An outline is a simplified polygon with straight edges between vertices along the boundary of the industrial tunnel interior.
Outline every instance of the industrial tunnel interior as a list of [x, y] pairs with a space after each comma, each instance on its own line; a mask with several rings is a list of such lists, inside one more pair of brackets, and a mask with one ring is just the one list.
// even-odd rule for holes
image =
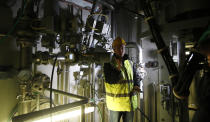
[[[209, 0], [0, 0], [0, 70], [0, 122], [111, 122], [110, 111], [107, 107], [106, 91], [104, 71], [104, 64], [110, 62], [114, 56], [113, 43], [116, 38], [120, 37], [126, 41], [125, 53], [136, 68], [136, 72], [141, 78], [139, 85], [140, 91], [136, 93], [137, 99], [137, 107], [134, 111], [133, 122], [208, 122], [210, 119], [204, 118], [210, 115], [210, 106], [208, 104], [210, 96], [210, 84], [200, 80], [210, 71], [208, 65], [207, 57], [200, 50], [205, 47], [210, 50], [209, 42], [205, 43], [203, 48], [200, 44], [205, 38], [209, 38], [210, 14]], [[113, 73], [112, 77], [116, 77]], [[206, 96], [204, 100], [202, 96]], [[123, 122], [122, 117], [120, 122]]]

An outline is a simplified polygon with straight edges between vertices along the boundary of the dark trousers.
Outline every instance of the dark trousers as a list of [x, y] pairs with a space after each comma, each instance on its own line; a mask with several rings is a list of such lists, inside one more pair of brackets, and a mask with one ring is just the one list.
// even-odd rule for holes
[[123, 118], [123, 122], [133, 122], [134, 111], [133, 113], [133, 111], [129, 112], [124, 111], [126, 112], [122, 111], [111, 111], [110, 109], [110, 122], [120, 122], [120, 118], [122, 117]]

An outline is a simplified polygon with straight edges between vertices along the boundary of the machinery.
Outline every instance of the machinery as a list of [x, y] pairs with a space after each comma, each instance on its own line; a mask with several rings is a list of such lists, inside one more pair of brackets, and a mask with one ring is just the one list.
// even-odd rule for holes
[[209, 24], [210, 19], [209, 10], [209, 0], [198, 1], [200, 0], [128, 0], [0, 0], [0, 6], [1, 19], [0, 30], [0, 92], [2, 109], [0, 113], [0, 122], [49, 122], [53, 121], [78, 122], [109, 122], [109, 112], [106, 106], [105, 99], [103, 64], [110, 61], [113, 55], [112, 44], [113, 39], [118, 36], [122, 37], [126, 42], [126, 52], [137, 68], [138, 73], [142, 76], [141, 87], [141, 91], [138, 95], [138, 108], [135, 112], [134, 119], [135, 122], [190, 122], [197, 107], [197, 95], [195, 85], [198, 81], [194, 77], [202, 77], [202, 71], [199, 72], [206, 58], [195, 51], [197, 42], [202, 34]]

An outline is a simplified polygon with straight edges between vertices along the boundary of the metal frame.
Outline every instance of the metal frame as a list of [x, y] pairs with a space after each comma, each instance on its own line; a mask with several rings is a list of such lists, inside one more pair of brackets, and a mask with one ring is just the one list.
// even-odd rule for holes
[[[60, 94], [65, 96], [70, 97], [77, 100], [81, 100], [79, 101], [78, 101], [71, 103], [63, 105], [60, 105], [55, 107], [42, 110], [33, 112], [26, 114], [20, 115], [12, 118], [12, 122], [18, 122], [31, 121], [38, 118], [39, 119], [40, 117], [40, 119], [44, 117], [49, 116], [54, 113], [60, 112], [65, 110], [81, 106], [81, 122], [85, 122], [85, 103], [86, 105], [89, 101], [88, 98], [81, 96], [69, 93], [54, 89], [52, 89], [53, 92], [57, 94]], [[49, 91], [50, 89], [48, 88], [45, 90]]]

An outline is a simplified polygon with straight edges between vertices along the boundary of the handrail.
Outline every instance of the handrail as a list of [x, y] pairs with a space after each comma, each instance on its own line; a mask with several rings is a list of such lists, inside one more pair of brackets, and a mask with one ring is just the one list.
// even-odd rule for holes
[[[59, 112], [60, 112], [73, 108], [80, 106], [81, 106], [81, 113], [82, 111], [81, 119], [84, 120], [85, 112], [84, 114], [85, 107], [83, 106], [89, 102], [89, 99], [85, 97], [70, 93], [54, 89], [52, 89], [52, 93], [53, 92], [56, 94], [60, 94], [77, 100], [81, 100], [79, 101], [78, 101], [71, 103], [63, 105], [60, 105], [52, 108], [44, 109], [42, 110], [29, 113], [17, 116], [12, 118], [12, 122], [16, 122], [33, 121], [35, 119], [41, 119], [45, 117], [49, 117], [53, 114], [55, 114]], [[46, 91], [50, 91], [50, 88], [46, 88]]]

